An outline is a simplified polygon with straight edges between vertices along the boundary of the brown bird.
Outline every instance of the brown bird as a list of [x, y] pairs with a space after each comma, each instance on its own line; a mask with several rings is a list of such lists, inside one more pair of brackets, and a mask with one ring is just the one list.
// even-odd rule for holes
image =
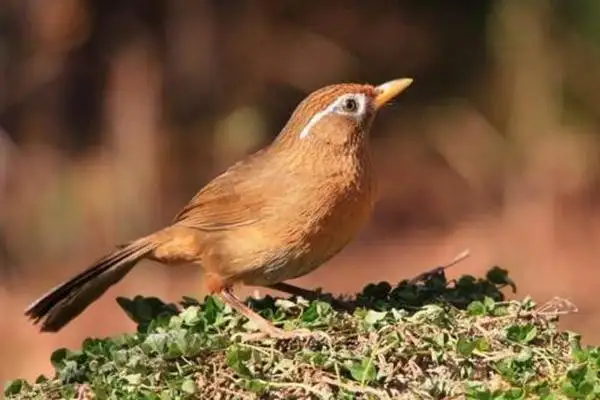
[[412, 79], [397, 79], [378, 86], [358, 84], [339, 84], [324, 87], [310, 94], [297, 107], [277, 137], [270, 145], [238, 162], [202, 188], [175, 218], [170, 226], [121, 246], [76, 276], [56, 287], [29, 306], [25, 313], [37, 323], [42, 320], [41, 331], [57, 332], [77, 316], [109, 288], [118, 282], [143, 258], [169, 265], [192, 263], [202, 267], [209, 292], [217, 295], [227, 304], [254, 322], [263, 333], [276, 337], [290, 337], [296, 334], [276, 327], [252, 310], [233, 294], [232, 287], [239, 283], [288, 291], [298, 288], [283, 282], [310, 273], [340, 251], [350, 242], [369, 217], [374, 203], [375, 180], [370, 157], [368, 132], [377, 110], [409, 86]]

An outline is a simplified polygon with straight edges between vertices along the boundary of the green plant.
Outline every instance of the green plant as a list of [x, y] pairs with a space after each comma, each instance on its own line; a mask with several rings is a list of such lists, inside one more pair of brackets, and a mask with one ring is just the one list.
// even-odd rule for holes
[[500, 290], [503, 286], [514, 286], [503, 269], [495, 268], [482, 279], [467, 276], [449, 282], [442, 271], [418, 283], [402, 282], [394, 287], [386, 283], [369, 285], [352, 300], [358, 308], [352, 313], [335, 311], [326, 301], [316, 300], [266, 298], [249, 302], [264, 316], [287, 328], [308, 328], [326, 333], [328, 338], [300, 339], [279, 341], [266, 338], [245, 342], [242, 336], [253, 328], [247, 321], [213, 297], [206, 297], [202, 303], [185, 297], [180, 305], [166, 304], [155, 298], [118, 299], [119, 303], [138, 325], [137, 332], [107, 339], [87, 339], [79, 350], [58, 349], [51, 357], [57, 374], [50, 379], [41, 376], [34, 383], [16, 379], [5, 386], [6, 399], [94, 398], [99, 399], [188, 399], [203, 398], [240, 399], [253, 398], [276, 399], [369, 399], [458, 398], [499, 400], [534, 398], [547, 399], [591, 399], [600, 397], [600, 348], [582, 347], [578, 335], [556, 329], [557, 318], [570, 304], [555, 300], [539, 308], [531, 299], [508, 302]]

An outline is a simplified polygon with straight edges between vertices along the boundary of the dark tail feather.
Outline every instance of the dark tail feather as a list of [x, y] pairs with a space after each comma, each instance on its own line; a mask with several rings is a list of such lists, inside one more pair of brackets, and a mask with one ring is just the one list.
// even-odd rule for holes
[[113, 285], [120, 281], [134, 266], [141, 259], [158, 246], [149, 238], [142, 238], [120, 248], [111, 254], [97, 261], [94, 265], [67, 281], [56, 287], [29, 306], [24, 313], [37, 323], [44, 318], [40, 331], [55, 332], [59, 330], [76, 317]]

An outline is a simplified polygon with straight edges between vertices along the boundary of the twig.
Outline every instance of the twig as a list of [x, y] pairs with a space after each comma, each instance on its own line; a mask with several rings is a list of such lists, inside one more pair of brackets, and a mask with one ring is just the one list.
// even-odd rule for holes
[[79, 386], [77, 393], [77, 400], [86, 400], [92, 398], [90, 397], [91, 393], [91, 389], [88, 384], [84, 383]]
[[353, 393], [357, 393], [370, 394], [378, 397], [379, 398], [390, 399], [389, 395], [383, 391], [378, 390], [367, 386], [361, 386], [350, 383], [347, 383], [330, 378], [326, 376], [322, 376], [321, 379], [322, 382], [338, 387]]
[[316, 389], [313, 385], [309, 385], [304, 383], [296, 382], [274, 382], [270, 381], [260, 380], [264, 383], [269, 387], [280, 388], [284, 389], [289, 388], [300, 389], [307, 393], [315, 395], [321, 398], [326, 398], [326, 394]]
[[466, 249], [455, 257], [452, 261], [424, 272], [409, 280], [408, 282], [411, 284], [415, 284], [426, 279], [431, 276], [438, 274], [452, 267], [461, 262], [470, 256], [470, 250]]
[[559, 297], [554, 297], [546, 303], [539, 307], [535, 312], [541, 315], [564, 315], [579, 312], [578, 308], [573, 302], [568, 299]]

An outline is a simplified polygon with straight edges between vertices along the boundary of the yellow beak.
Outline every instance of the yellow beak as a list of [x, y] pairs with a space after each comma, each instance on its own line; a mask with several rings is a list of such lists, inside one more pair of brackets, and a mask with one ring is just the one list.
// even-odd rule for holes
[[393, 80], [380, 85], [375, 88], [377, 93], [374, 102], [375, 108], [378, 109], [385, 104], [402, 92], [414, 81], [410, 78], [403, 78], [401, 79]]

